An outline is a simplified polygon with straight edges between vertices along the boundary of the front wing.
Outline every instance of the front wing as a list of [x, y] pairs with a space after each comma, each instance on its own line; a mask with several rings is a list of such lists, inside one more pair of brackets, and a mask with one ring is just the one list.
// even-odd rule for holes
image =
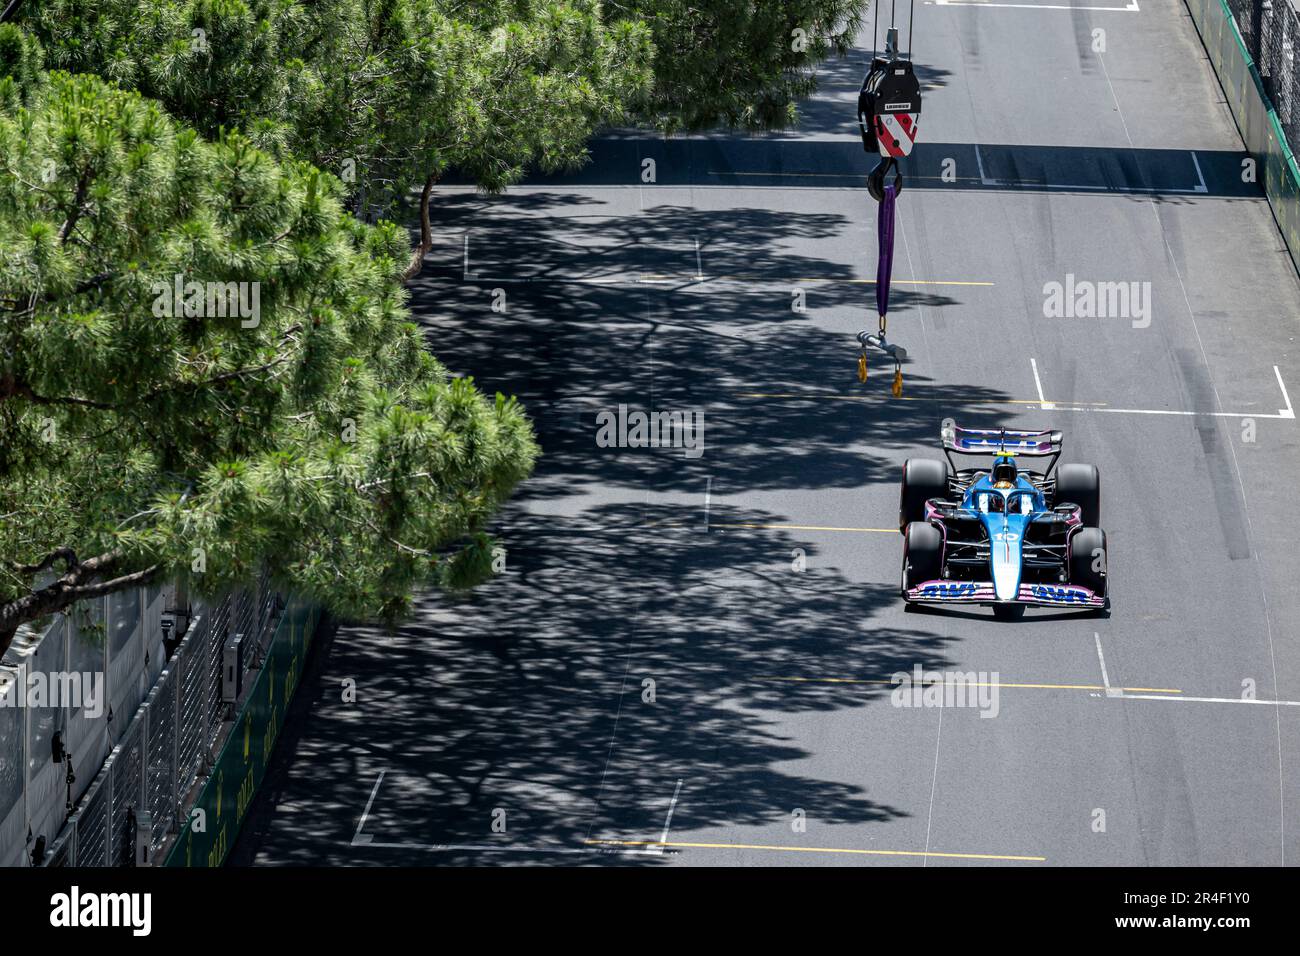
[[[992, 582], [978, 582], [955, 580], [930, 580], [906, 591], [905, 600], [915, 602], [992, 604], [999, 602]], [[1046, 606], [1083, 607], [1105, 607], [1105, 599], [1089, 589], [1078, 585], [1022, 584], [1013, 603]]]

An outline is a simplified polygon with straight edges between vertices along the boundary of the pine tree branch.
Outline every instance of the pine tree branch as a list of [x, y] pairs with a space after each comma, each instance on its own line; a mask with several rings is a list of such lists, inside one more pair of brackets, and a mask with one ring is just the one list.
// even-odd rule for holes
[[72, 396], [49, 397], [38, 394], [27, 383], [19, 381], [11, 374], [4, 374], [0, 379], [0, 403], [12, 397], [23, 397], [37, 405], [70, 405], [93, 408], [101, 410], [111, 410], [119, 406], [109, 403], [104, 403]]
[[[65, 574], [48, 585], [0, 606], [0, 656], [4, 653], [12, 643], [18, 627], [65, 609], [78, 601], [99, 597], [132, 586], [139, 586], [152, 580], [162, 567], [155, 564], [141, 570], [101, 580], [112, 573], [124, 556], [120, 550], [115, 549], [80, 562], [72, 562]], [[70, 549], [61, 549], [45, 559], [51, 563], [63, 552], [71, 553]]]
[[60, 245], [65, 244], [85, 209], [85, 199], [91, 180], [91, 170], [86, 167], [79, 178], [73, 201], [73, 207], [59, 232]]
[[34, 564], [22, 564], [18, 562], [9, 562], [11, 568], [20, 574], [27, 575], [37, 574], [48, 569], [55, 563], [61, 560], [65, 563], [65, 568], [69, 571], [76, 567], [77, 563], [75, 552], [70, 548], [60, 548], [51, 552], [40, 561]]
[[[260, 365], [230, 370], [202, 380], [189, 382], [179, 382], [155, 389], [129, 402], [107, 403], [71, 396], [48, 397], [38, 394], [27, 383], [19, 381], [11, 374], [0, 376], [0, 403], [11, 397], [23, 397], [38, 405], [71, 405], [109, 411], [121, 411], [149, 402], [171, 392], [206, 388], [221, 382], [265, 372], [289, 362], [290, 355], [281, 355], [280, 357]], [[292, 341], [295, 334], [303, 327], [298, 323], [286, 330], [281, 337], [281, 343]]]

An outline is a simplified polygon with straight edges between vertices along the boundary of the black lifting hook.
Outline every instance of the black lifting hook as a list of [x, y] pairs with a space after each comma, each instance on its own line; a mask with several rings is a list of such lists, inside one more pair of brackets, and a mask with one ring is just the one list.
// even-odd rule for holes
[[901, 166], [895, 157], [886, 157], [876, 166], [868, 176], [867, 185], [868, 191], [872, 198], [879, 203], [884, 202], [885, 184], [885, 178], [892, 167], [894, 174], [893, 184], [896, 197], [903, 189], [903, 179]]
[[883, 158], [868, 177], [868, 192], [878, 202], [883, 202], [886, 175], [893, 169], [895, 196], [901, 191], [903, 184], [900, 159], [910, 154], [917, 136], [921, 103], [920, 90], [911, 59], [911, 25], [909, 19], [909, 47], [906, 58], [898, 54], [898, 29], [892, 25], [887, 29], [885, 57], [873, 54], [871, 66], [859, 92], [857, 111], [860, 130], [865, 152], [878, 154]]

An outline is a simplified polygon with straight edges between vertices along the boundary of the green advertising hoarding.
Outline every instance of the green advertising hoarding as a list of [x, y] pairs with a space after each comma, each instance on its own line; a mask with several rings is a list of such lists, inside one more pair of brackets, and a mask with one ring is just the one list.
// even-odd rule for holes
[[221, 866], [232, 847], [253, 798], [264, 777], [288, 707], [299, 681], [319, 615], [318, 608], [299, 601], [291, 601], [284, 611], [261, 667], [215, 764], [189, 815], [184, 829], [166, 858], [166, 867], [212, 867]]

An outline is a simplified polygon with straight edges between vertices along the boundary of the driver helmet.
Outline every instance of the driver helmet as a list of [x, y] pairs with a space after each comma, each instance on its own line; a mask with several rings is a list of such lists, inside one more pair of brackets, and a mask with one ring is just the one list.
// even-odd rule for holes
[[1017, 471], [1014, 461], [1006, 456], [997, 460], [993, 466], [991, 474], [991, 480], [994, 488], [1001, 489], [1009, 489], [1015, 487]]

